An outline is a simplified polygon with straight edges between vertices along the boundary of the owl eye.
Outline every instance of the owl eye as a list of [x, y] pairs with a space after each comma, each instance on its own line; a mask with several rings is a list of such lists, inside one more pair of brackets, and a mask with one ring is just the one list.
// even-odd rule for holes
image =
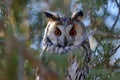
[[71, 29], [70, 34], [70, 36], [75, 36], [77, 32], [73, 29]]
[[60, 36], [61, 35], [61, 31], [58, 29], [56, 29], [54, 33], [55, 33], [56, 36]]

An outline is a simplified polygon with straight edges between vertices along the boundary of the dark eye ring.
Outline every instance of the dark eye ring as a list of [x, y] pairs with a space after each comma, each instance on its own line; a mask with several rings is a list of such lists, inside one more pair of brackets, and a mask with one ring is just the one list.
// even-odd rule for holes
[[75, 36], [77, 32], [75, 30], [71, 30], [70, 32], [70, 36]]
[[56, 30], [54, 31], [56, 32], [54, 32], [56, 36], [60, 36], [61, 35], [61, 31], [58, 29]]

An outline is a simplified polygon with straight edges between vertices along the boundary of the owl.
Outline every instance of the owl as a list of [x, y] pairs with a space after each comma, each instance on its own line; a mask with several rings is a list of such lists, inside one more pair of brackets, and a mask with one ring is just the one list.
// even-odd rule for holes
[[80, 50], [82, 55], [84, 56], [84, 62], [82, 67], [79, 66], [79, 62], [76, 58], [72, 58], [69, 63], [70, 63], [67, 71], [66, 80], [83, 80], [87, 75], [89, 71], [90, 52], [90, 50], [88, 38], [84, 25], [81, 21], [81, 20], [83, 16], [83, 12], [80, 10], [76, 10], [78, 11], [73, 12], [71, 16], [62, 16], [54, 12], [47, 11], [44, 13], [46, 17], [48, 22], [46, 27], [45, 30], [42, 42], [42, 48], [41, 57], [44, 51], [55, 54], [60, 55], [67, 53], [69, 54], [69, 53], [73, 51]]

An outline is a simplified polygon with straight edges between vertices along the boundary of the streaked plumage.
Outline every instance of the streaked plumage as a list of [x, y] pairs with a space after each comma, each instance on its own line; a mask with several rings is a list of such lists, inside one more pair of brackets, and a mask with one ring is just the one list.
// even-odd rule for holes
[[41, 57], [42, 55], [43, 54], [45, 50], [49, 52], [49, 53], [58, 54], [71, 53], [73, 51], [80, 50], [81, 53], [79, 54], [83, 55], [84, 60], [82, 64], [84, 66], [80, 67], [79, 63], [80, 62], [75, 59], [77, 58], [73, 58], [70, 63], [68, 69], [66, 77], [66, 80], [82, 80], [86, 77], [89, 70], [90, 53], [90, 50], [88, 38], [86, 32], [84, 25], [81, 21], [81, 17], [83, 16], [83, 12], [79, 10], [75, 12], [70, 16], [72, 17], [64, 17], [57, 14], [53, 12], [48, 12], [50, 11], [45, 12], [45, 16], [47, 17], [48, 21], [48, 23], [45, 29], [44, 35], [42, 43], [42, 50]]

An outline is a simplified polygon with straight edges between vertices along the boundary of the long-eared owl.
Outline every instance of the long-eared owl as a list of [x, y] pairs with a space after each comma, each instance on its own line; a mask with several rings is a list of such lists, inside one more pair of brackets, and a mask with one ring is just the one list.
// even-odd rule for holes
[[[68, 53], [68, 54], [73, 51], [80, 50], [81, 52], [80, 54], [84, 56], [84, 61], [82, 65], [82, 67], [80, 67], [79, 61], [75, 58], [72, 60], [70, 62], [68, 69], [67, 68], [66, 80], [83, 80], [87, 75], [89, 71], [90, 52], [89, 42], [88, 39], [86, 31], [84, 25], [81, 21], [81, 19], [83, 16], [83, 12], [79, 10], [75, 12], [69, 17], [63, 16], [62, 16], [56, 13], [48, 11], [45, 12], [45, 15], [48, 21], [48, 23], [45, 29], [44, 36], [42, 42], [42, 51], [43, 51], [45, 50], [51, 53], [56, 54], [62, 55], [63, 54]], [[42, 55], [43, 52], [41, 53], [41, 57]]]

